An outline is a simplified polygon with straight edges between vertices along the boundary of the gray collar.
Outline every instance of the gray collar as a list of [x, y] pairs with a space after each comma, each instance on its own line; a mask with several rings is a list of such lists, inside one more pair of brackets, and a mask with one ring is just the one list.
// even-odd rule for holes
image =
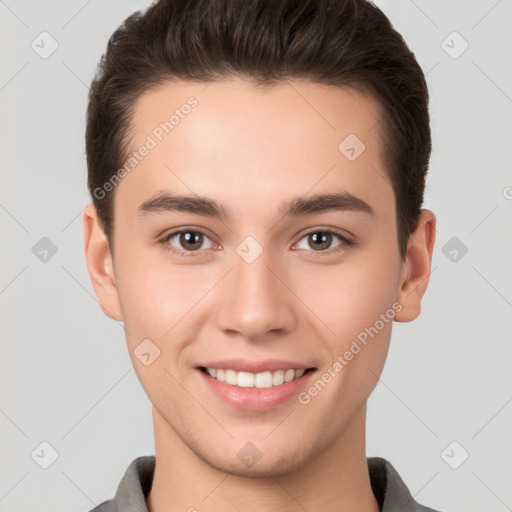
[[[148, 494], [152, 484], [156, 460], [154, 455], [148, 456], [139, 456], [131, 462], [119, 484], [117, 491], [113, 499], [103, 502], [89, 512], [149, 512], [144, 499]], [[419, 504], [415, 501], [407, 487], [392, 464], [382, 457], [368, 457], [367, 459], [372, 490], [381, 508], [381, 512], [440, 512]]]

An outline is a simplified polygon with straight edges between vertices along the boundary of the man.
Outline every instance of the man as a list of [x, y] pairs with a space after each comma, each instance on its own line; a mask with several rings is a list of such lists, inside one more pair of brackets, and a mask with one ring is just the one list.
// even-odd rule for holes
[[86, 144], [91, 202], [83, 216], [85, 254], [90, 277], [104, 314], [123, 322], [130, 355], [139, 380], [153, 405], [155, 456], [138, 457], [128, 468], [114, 498], [96, 506], [95, 511], [332, 511], [357, 512], [433, 511], [417, 503], [390, 462], [365, 454], [366, 403], [380, 376], [388, 351], [393, 321], [408, 322], [418, 317], [429, 279], [436, 221], [433, 212], [421, 208], [431, 146], [427, 88], [421, 69], [406, 44], [379, 9], [368, 1], [162, 0], [128, 18], [112, 36], [89, 95]]

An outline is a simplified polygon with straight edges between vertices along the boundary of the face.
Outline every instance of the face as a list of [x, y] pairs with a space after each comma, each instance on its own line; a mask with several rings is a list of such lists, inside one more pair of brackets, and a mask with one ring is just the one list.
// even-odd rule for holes
[[[402, 289], [408, 269], [398, 252], [394, 193], [383, 165], [378, 129], [379, 109], [371, 99], [352, 90], [296, 81], [261, 90], [240, 79], [209, 84], [170, 83], [141, 96], [134, 109], [131, 150], [152, 146], [115, 189], [113, 264], [110, 268], [113, 286], [96, 288], [107, 314], [124, 322], [130, 356], [141, 383], [153, 405], [161, 435], [175, 435], [202, 460], [228, 473], [253, 476], [284, 473], [300, 467], [346, 433], [363, 408], [382, 371], [389, 345], [392, 322], [408, 309]], [[241, 463], [245, 452], [260, 459], [255, 464]], [[215, 376], [229, 380], [223, 383], [207, 374], [202, 367], [215, 368]], [[173, 126], [161, 125], [174, 113]], [[286, 370], [306, 370], [302, 376]], [[256, 382], [265, 387], [244, 387]]]

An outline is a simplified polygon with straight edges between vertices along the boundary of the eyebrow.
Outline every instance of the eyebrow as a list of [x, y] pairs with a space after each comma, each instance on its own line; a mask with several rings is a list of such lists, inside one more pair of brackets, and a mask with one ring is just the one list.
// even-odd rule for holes
[[[369, 204], [360, 198], [346, 191], [343, 190], [331, 193], [318, 194], [307, 197], [299, 197], [282, 203], [278, 212], [284, 217], [297, 217], [333, 211], [351, 211], [360, 212], [375, 216], [375, 211]], [[196, 195], [191, 196], [174, 194], [162, 189], [138, 207], [138, 215], [144, 215], [151, 213], [158, 213], [178, 211], [201, 215], [227, 221], [231, 219], [232, 215], [228, 208], [207, 197]]]

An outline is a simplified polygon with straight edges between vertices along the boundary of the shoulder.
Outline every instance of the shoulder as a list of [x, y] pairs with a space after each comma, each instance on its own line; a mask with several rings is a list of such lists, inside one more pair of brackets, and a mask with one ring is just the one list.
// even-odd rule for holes
[[92, 509], [88, 512], [118, 512], [118, 510], [116, 502], [112, 499], [110, 500], [104, 501], [104, 502], [98, 505], [93, 509]]
[[381, 512], [394, 512], [399, 509], [402, 512], [443, 512], [428, 507], [417, 502], [411, 494], [406, 484], [392, 464], [387, 460], [381, 457], [367, 457], [368, 467], [372, 489], [381, 508]]
[[152, 484], [155, 466], [155, 455], [148, 456], [140, 456], [133, 460], [126, 470], [119, 484], [115, 495], [113, 498], [101, 503], [88, 512], [148, 512], [146, 506], [145, 499], [150, 489]]

